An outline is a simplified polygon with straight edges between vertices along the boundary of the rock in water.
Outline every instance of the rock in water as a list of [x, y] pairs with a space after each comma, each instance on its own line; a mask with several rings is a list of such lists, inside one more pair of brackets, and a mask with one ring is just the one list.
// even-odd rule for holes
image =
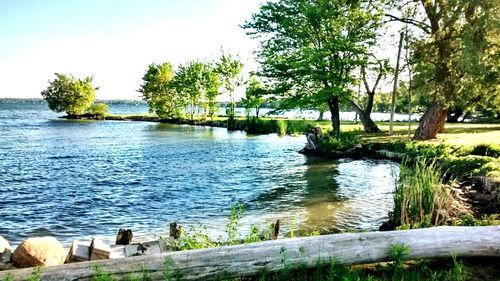
[[17, 247], [12, 256], [12, 260], [17, 267], [22, 268], [38, 266], [50, 266], [63, 264], [66, 258], [66, 252], [60, 242], [55, 237], [35, 237], [33, 238], [29, 238], [25, 240]]
[[12, 249], [8, 241], [0, 235], [0, 254], [6, 251], [7, 250], [12, 250]]

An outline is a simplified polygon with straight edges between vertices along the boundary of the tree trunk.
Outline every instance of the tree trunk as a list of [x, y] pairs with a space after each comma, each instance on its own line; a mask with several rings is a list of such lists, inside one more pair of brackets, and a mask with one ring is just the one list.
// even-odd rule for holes
[[444, 125], [446, 121], [447, 112], [447, 108], [444, 107], [444, 105], [436, 101], [434, 101], [429, 108], [422, 117], [420, 121], [419, 125], [415, 132], [413, 140], [425, 140], [432, 139], [436, 138], [437, 133], [444, 132]]
[[[500, 257], [500, 226], [462, 227], [446, 227], [439, 227], [398, 231], [350, 233], [273, 240], [264, 242], [233, 246], [196, 250], [164, 253], [160, 255], [138, 256], [128, 258], [92, 261], [45, 267], [41, 268], [40, 279], [46, 281], [59, 280], [95, 280], [96, 265], [118, 280], [127, 280], [131, 277], [147, 273], [150, 280], [174, 280], [175, 276], [183, 280], [217, 280], [235, 277], [255, 276], [262, 272], [278, 272], [285, 269], [312, 268], [318, 266], [318, 262], [332, 262], [348, 265], [380, 262], [390, 260], [393, 247], [403, 245], [409, 248], [409, 252], [405, 259], [415, 259], [453, 257]], [[35, 268], [27, 268], [0, 272], [0, 280], [6, 280], [9, 274], [13, 280], [27, 280]]]
[[319, 114], [319, 116], [317, 120], [320, 121], [324, 119], [324, 111], [320, 111]]
[[333, 129], [333, 133], [336, 138], [340, 135], [340, 116], [339, 101], [338, 97], [334, 97], [327, 101], [329, 102], [328, 103], [329, 109], [331, 113], [331, 120]]
[[[366, 111], [362, 110], [357, 104], [350, 100], [351, 101], [349, 101], [356, 112], [359, 116], [359, 118], [361, 121], [363, 125], [365, 133], [366, 132], [373, 133], [382, 132], [371, 118], [370, 114]], [[372, 98], [372, 102], [373, 104], [373, 100]]]
[[260, 106], [258, 107], [256, 107], [256, 118], [259, 118], [259, 114]]

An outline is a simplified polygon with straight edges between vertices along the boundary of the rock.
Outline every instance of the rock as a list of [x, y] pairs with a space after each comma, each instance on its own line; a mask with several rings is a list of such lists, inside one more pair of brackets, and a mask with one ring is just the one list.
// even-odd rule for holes
[[55, 237], [41, 237], [29, 238], [25, 240], [17, 247], [12, 256], [12, 260], [17, 267], [22, 268], [38, 266], [50, 266], [63, 264], [66, 258], [66, 252], [60, 242]]
[[6, 251], [7, 250], [13, 251], [12, 250], [12, 248], [8, 241], [0, 235], [0, 254]]
[[11, 262], [12, 252], [10, 249], [6, 249], [3, 253], [0, 254], [0, 261], [3, 262], [7, 263]]
[[[0, 271], [16, 269], [16, 268], [13, 264], [9, 263], [7, 263], [0, 261]], [[6, 280], [8, 279], [3, 279]]]

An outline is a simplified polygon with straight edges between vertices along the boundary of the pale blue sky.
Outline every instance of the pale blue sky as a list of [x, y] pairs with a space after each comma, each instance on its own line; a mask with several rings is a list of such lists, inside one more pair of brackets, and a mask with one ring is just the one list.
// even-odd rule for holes
[[112, 99], [136, 99], [140, 97], [136, 91], [139, 87], [142, 75], [150, 63], [169, 61], [175, 65], [194, 59], [215, 59], [218, 55], [221, 47], [240, 56], [246, 65], [246, 72], [256, 67], [252, 52], [257, 48], [257, 42], [247, 37], [244, 32], [238, 25], [249, 19], [252, 13], [258, 11], [260, 0], [186, 0], [182, 1], [164, 0], [121, 0], [0, 0], [0, 97], [40, 97], [40, 91], [46, 87], [54, 72], [68, 73], [77, 76], [94, 75], [96, 85], [101, 87], [97, 98]]

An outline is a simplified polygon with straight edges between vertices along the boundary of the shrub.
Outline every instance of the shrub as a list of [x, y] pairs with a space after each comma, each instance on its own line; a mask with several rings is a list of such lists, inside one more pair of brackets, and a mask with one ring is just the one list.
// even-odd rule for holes
[[449, 174], [463, 179], [467, 177], [479, 175], [488, 175], [488, 174], [496, 171], [500, 171], [500, 164], [497, 159], [491, 157], [483, 156], [470, 155], [468, 156], [459, 157], [453, 156], [443, 159], [442, 168], [446, 170]]
[[315, 124], [310, 121], [304, 120], [288, 120], [287, 133], [290, 134], [303, 134], [308, 132], [312, 130], [315, 126]]
[[324, 152], [333, 151], [345, 151], [359, 144], [358, 132], [344, 132], [340, 133], [338, 137], [332, 136], [330, 132], [325, 134], [320, 138], [319, 149]]
[[276, 122], [275, 120], [271, 120], [263, 119], [255, 117], [250, 117], [248, 118], [247, 118], [245, 127], [247, 132], [250, 133], [272, 133], [276, 131], [277, 127]]
[[108, 114], [109, 108], [109, 107], [107, 104], [103, 103], [94, 103], [87, 111], [87, 112], [95, 117], [104, 117]]

